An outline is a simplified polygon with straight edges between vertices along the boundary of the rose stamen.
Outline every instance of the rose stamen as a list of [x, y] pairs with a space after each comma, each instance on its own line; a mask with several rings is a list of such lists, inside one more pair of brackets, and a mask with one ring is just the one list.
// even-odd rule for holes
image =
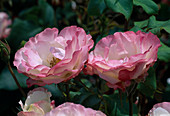
[[61, 61], [61, 59], [53, 57], [51, 61], [50, 62], [50, 68], [51, 68], [57, 64], [57, 63]]

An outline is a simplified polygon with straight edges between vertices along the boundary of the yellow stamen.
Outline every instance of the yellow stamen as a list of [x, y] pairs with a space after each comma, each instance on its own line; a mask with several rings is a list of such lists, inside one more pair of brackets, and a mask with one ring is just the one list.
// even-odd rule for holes
[[50, 68], [51, 68], [57, 64], [57, 63], [61, 61], [59, 58], [56, 58], [54, 56], [50, 62]]

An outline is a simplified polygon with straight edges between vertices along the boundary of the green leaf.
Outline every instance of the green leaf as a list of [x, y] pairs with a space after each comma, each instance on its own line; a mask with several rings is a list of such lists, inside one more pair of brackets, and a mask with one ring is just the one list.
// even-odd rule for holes
[[167, 46], [161, 42], [161, 46], [162, 45], [158, 50], [158, 59], [162, 60], [166, 62], [170, 62], [170, 47]]
[[[7, 67], [5, 67], [0, 74], [0, 89], [7, 90], [14, 90], [18, 89], [18, 87], [15, 82], [12, 76]], [[27, 87], [26, 82], [26, 81], [28, 77], [25, 76], [25, 75], [18, 73], [16, 69], [13, 68], [13, 71], [16, 76], [17, 79], [21, 86], [21, 87], [25, 88], [23, 87]]]
[[109, 8], [115, 12], [118, 12], [123, 14], [127, 20], [130, 18], [133, 8], [133, 4], [132, 0], [105, 0], [105, 2], [108, 7]]
[[87, 7], [88, 13], [88, 14], [93, 16], [97, 16], [103, 13], [103, 12], [106, 7], [104, 0], [90, 0], [88, 4], [88, 9]]
[[145, 29], [150, 31], [151, 32], [155, 34], [159, 34], [162, 29], [163, 29], [169, 33], [170, 33], [170, 20], [164, 21], [157, 21], [155, 17], [156, 16], [152, 16], [148, 19], [143, 21], [134, 22], [134, 25], [140, 27], [141, 28], [145, 28]]
[[[67, 2], [64, 4], [64, 8], [59, 10], [61, 10], [62, 15], [61, 14], [57, 14], [57, 12], [56, 12], [56, 15], [57, 17], [60, 15], [62, 17], [62, 15], [64, 15], [67, 21], [68, 20], [74, 17], [77, 14], [73, 11], [71, 6], [72, 6], [72, 3], [71, 2]], [[57, 15], [58, 15], [58, 16]]]
[[98, 108], [98, 104], [99, 104], [101, 100], [98, 96], [97, 94], [86, 94], [82, 96], [80, 102], [82, 104], [87, 107], [96, 107], [97, 106]]
[[49, 90], [47, 91], [50, 91], [52, 93], [53, 97], [61, 97], [62, 95], [61, 91], [59, 90], [56, 84], [49, 84], [51, 85], [46, 85], [43, 87]]
[[89, 80], [85, 79], [81, 79], [82, 83], [84, 83], [88, 88], [92, 87], [92, 85]]
[[140, 31], [138, 30], [145, 31], [143, 30], [137, 26], [134, 26], [134, 27], [130, 29], [130, 31], [134, 31], [135, 32]]
[[134, 5], [141, 6], [145, 11], [147, 13], [151, 15], [152, 14], [157, 14], [158, 12], [158, 7], [156, 3], [154, 1], [150, 0], [133, 0]]
[[149, 31], [154, 34], [159, 35], [160, 35], [160, 28], [158, 27], [156, 28], [150, 29]]
[[148, 20], [143, 20], [145, 21], [134, 22], [134, 25], [139, 27], [142, 28], [146, 27], [148, 24]]
[[111, 116], [119, 116], [120, 114], [120, 112], [118, 108], [117, 103], [116, 104], [115, 102], [114, 107], [111, 113]]
[[50, 5], [46, 2], [44, 1], [46, 0], [39, 0], [38, 2], [38, 6], [34, 6], [28, 9], [22, 11], [19, 15], [20, 18], [24, 20], [30, 21], [37, 25], [43, 25], [43, 27], [53, 27], [54, 25], [54, 10], [51, 5]]
[[[103, 97], [105, 100], [107, 104], [107, 109], [109, 114], [111, 114], [108, 116], [128, 116], [129, 114], [129, 105], [127, 99], [127, 95], [126, 93], [122, 93], [120, 98], [120, 93], [119, 95], [118, 90], [117, 90], [113, 93], [115, 94], [109, 95], [105, 95], [104, 93]], [[133, 112], [133, 116], [137, 116], [138, 111], [137, 106], [136, 104], [133, 104], [133, 110], [134, 108]]]
[[40, 18], [40, 8], [38, 6], [34, 6], [30, 8], [22, 11], [20, 12], [19, 16], [21, 19], [29, 21], [34, 23], [35, 24], [39, 25], [40, 20], [39, 22], [40, 19], [39, 16]]
[[26, 40], [26, 41], [31, 37], [36, 36], [34, 35], [38, 33], [43, 30], [42, 29], [42, 28], [31, 23], [27, 21], [19, 20], [21, 19], [16, 18], [14, 21], [13, 26], [12, 24], [12, 29], [10, 35], [7, 39], [7, 41], [8, 41], [11, 48], [11, 50], [16, 51], [20, 45], [21, 43], [21, 41]]
[[81, 104], [86, 107], [90, 107], [94, 109], [99, 109], [100, 104], [101, 100], [98, 95], [97, 93], [92, 93], [87, 91], [83, 88], [80, 90], [81, 94], [77, 93], [77, 94], [73, 99], [72, 101], [77, 102], [75, 103]]
[[158, 5], [160, 5], [159, 8], [160, 6], [159, 13], [157, 16], [157, 19], [161, 20], [164, 21], [162, 20], [166, 20], [170, 19], [170, 15], [166, 15], [169, 14], [170, 14], [170, 8], [168, 4], [163, 3]]
[[149, 97], [153, 98], [153, 96], [156, 90], [156, 77], [154, 68], [151, 67], [148, 71], [148, 75], [149, 74], [146, 78], [144, 82], [139, 83], [137, 88], [140, 92]]
[[161, 31], [163, 29], [169, 33], [170, 33], [170, 20], [164, 21], [157, 21], [155, 17], [156, 16], [151, 16], [148, 21], [148, 28], [153, 28], [151, 29], [155, 28], [159, 28]]
[[44, 0], [39, 0], [38, 4], [41, 10], [41, 16], [43, 19], [45, 25], [50, 26], [54, 26], [54, 17], [55, 19], [54, 14], [54, 10], [51, 5], [50, 5]]

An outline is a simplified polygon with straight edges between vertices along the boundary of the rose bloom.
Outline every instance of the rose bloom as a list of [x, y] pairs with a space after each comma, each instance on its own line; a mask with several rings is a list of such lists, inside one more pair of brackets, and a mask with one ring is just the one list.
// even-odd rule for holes
[[96, 74], [100, 76], [103, 79], [107, 81], [107, 85], [111, 88], [115, 89], [119, 88], [123, 90], [125, 89], [125, 87], [130, 85], [130, 80], [134, 79], [139, 81], [140, 80], [145, 76], [147, 71], [154, 63], [157, 59], [157, 55], [158, 47], [160, 47], [160, 41], [157, 37], [157, 36], [151, 33], [146, 33], [139, 31], [135, 33], [131, 31], [126, 31], [128, 32], [118, 32], [113, 35], [110, 35], [101, 39], [96, 45], [94, 51], [91, 52], [88, 59], [87, 66], [84, 71], [86, 74], [90, 74], [91, 75]]
[[27, 81], [27, 85], [30, 86], [34, 85], [38, 85], [42, 86], [46, 84], [59, 83], [63, 81], [66, 81], [78, 75], [81, 71], [84, 66], [84, 63], [87, 61], [88, 57], [88, 52], [93, 46], [93, 40], [91, 39], [91, 35], [87, 35], [83, 29], [79, 27], [73, 26], [72, 26], [64, 28], [58, 35], [58, 29], [54, 28], [50, 29], [50, 28], [45, 29], [44, 31], [29, 39], [29, 40], [25, 45], [25, 46], [16, 52], [15, 57], [14, 64], [17, 68], [19, 72], [24, 74], [29, 77], [30, 77]]
[[151, 110], [149, 111], [148, 116], [170, 116], [170, 102], [163, 102], [161, 103], [155, 104]]
[[8, 15], [4, 12], [0, 12], [0, 39], [5, 38], [9, 35], [11, 29], [7, 27], [10, 25], [11, 25], [11, 21], [12, 20], [8, 19]]
[[29, 92], [27, 98], [25, 102], [25, 105], [23, 105], [23, 103], [21, 101], [19, 102], [23, 111], [19, 112], [18, 115], [19, 116], [44, 116], [47, 112], [51, 111], [54, 107], [54, 101], [51, 102], [50, 97], [51, 97], [51, 93], [46, 91], [48, 90], [47, 89], [39, 87], [40, 88], [35, 88], [35, 89]]
[[66, 102], [68, 103], [65, 103], [57, 107], [46, 114], [45, 116], [106, 116], [105, 114], [100, 111], [97, 111], [90, 108], [86, 108], [83, 106], [79, 104], [77, 104]]

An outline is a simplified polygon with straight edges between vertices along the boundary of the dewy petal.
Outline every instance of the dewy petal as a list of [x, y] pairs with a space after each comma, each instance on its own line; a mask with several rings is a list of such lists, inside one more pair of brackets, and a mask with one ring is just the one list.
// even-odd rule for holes
[[96, 74], [100, 76], [100, 77], [108, 82], [109, 87], [118, 88], [122, 88], [122, 89], [131, 84], [124, 84], [130, 82], [130, 80], [135, 79], [142, 78], [147, 72], [149, 68], [149, 67], [153, 66], [154, 63], [157, 59], [157, 53], [158, 49], [161, 45], [160, 46], [160, 41], [157, 37], [157, 36], [151, 33], [146, 33], [139, 31], [135, 33], [131, 31], [128, 31], [123, 33], [121, 32], [117, 32], [113, 35], [109, 35], [101, 39], [96, 45], [94, 51], [91, 52], [89, 56], [88, 61], [86, 64], [86, 68], [84, 70], [85, 74], [91, 74], [89, 75]]

